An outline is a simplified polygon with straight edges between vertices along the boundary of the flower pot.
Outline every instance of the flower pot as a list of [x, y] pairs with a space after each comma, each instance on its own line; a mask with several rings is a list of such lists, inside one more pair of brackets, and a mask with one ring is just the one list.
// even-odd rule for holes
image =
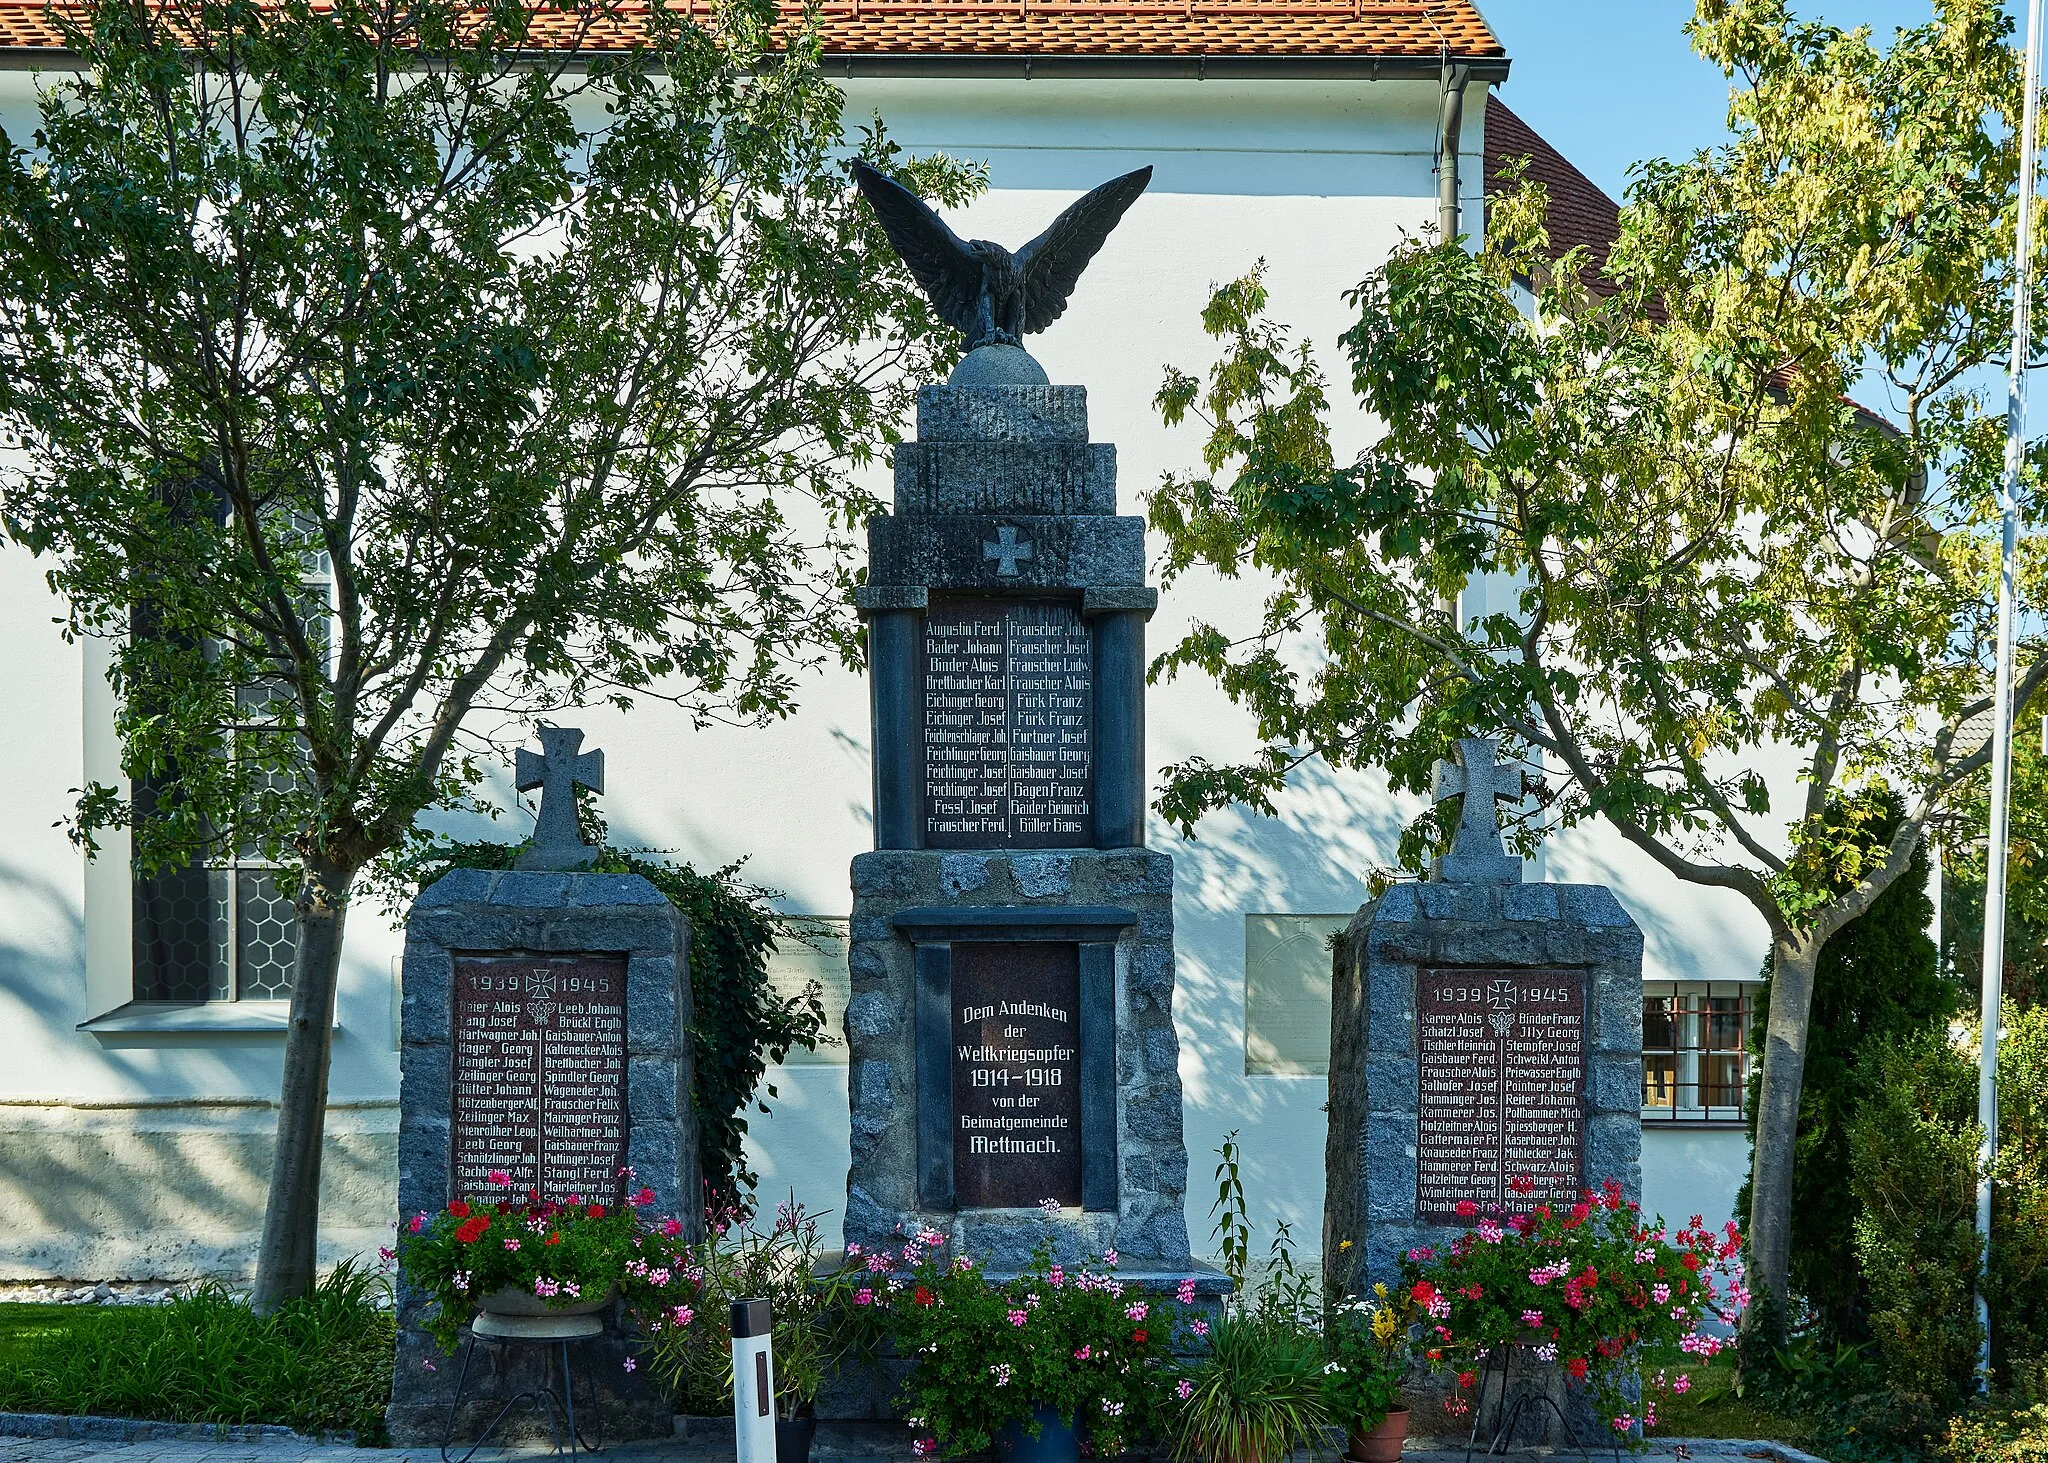
[[1399, 1463], [1409, 1423], [1409, 1411], [1402, 1406], [1390, 1409], [1378, 1426], [1367, 1432], [1354, 1432], [1348, 1438], [1347, 1457], [1357, 1463]]
[[481, 1297], [476, 1302], [478, 1310], [495, 1316], [510, 1317], [584, 1316], [597, 1313], [609, 1305], [615, 1297], [616, 1291], [609, 1287], [601, 1294], [556, 1304], [528, 1291], [505, 1287]]
[[995, 1451], [1003, 1463], [1078, 1463], [1080, 1442], [1069, 1418], [1063, 1417], [1050, 1407], [1036, 1405], [1031, 1412], [1040, 1429], [1037, 1437], [1031, 1437], [1022, 1422], [1008, 1422], [994, 1434]]
[[810, 1453], [817, 1426], [816, 1415], [806, 1415], [788, 1419], [776, 1418], [776, 1463], [809, 1463]]

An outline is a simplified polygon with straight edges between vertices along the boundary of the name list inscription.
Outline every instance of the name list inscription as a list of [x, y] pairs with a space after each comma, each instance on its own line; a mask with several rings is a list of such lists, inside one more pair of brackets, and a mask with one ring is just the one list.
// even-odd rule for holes
[[1072, 604], [1043, 601], [934, 599], [923, 625], [923, 706], [924, 840], [927, 847], [1087, 847], [1093, 843], [1092, 770], [1092, 657], [1089, 630]]
[[1069, 943], [954, 943], [952, 947], [954, 1170], [956, 1203], [962, 1207], [1028, 1207], [1050, 1197], [1066, 1207], [1081, 1204], [1078, 947]]
[[534, 1188], [546, 1199], [617, 1200], [625, 1157], [626, 957], [606, 954], [514, 954], [458, 955], [454, 962], [452, 1195], [491, 1195], [490, 1172], [508, 1173], [516, 1196]]
[[[1458, 1222], [1455, 1205], [1467, 1199], [1520, 1211], [1538, 1203], [1575, 1203], [1583, 1186], [1583, 1095], [1586, 1069], [1585, 978], [1584, 971], [1425, 969], [1419, 972], [1419, 1069], [1418, 1214], [1426, 1222]], [[1522, 1193], [1512, 1186], [1518, 1178], [1534, 1185]]]

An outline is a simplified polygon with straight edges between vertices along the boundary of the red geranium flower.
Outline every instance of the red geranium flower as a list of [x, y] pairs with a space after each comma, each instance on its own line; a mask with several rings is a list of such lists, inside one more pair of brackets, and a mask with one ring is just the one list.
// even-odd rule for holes
[[1477, 1215], [1477, 1203], [1468, 1199], [1458, 1201], [1455, 1207], [1456, 1214], [1460, 1217], [1471, 1217]]
[[935, 1297], [927, 1287], [921, 1285], [915, 1288], [914, 1297], [915, 1303], [922, 1307], [928, 1307], [934, 1304]]
[[1425, 1280], [1416, 1282], [1411, 1291], [1411, 1296], [1416, 1303], [1426, 1307], [1436, 1300], [1439, 1294], [1431, 1282]]
[[487, 1216], [476, 1216], [466, 1220], [456, 1231], [458, 1241], [465, 1244], [473, 1243], [482, 1236], [490, 1223]]
[[1533, 1192], [1535, 1186], [1533, 1179], [1526, 1176], [1516, 1176], [1509, 1179], [1509, 1188], [1516, 1194], [1527, 1194]]
[[1148, 1332], [1143, 1329], [1133, 1330], [1132, 1339], [1135, 1344], [1141, 1345], [1145, 1344], [1148, 1338]]
[[1468, 1370], [1458, 1374], [1457, 1383], [1462, 1388], [1469, 1388], [1473, 1386], [1477, 1379], [1476, 1373]]
[[1577, 1379], [1584, 1379], [1588, 1371], [1588, 1364], [1584, 1358], [1575, 1357], [1568, 1360], [1567, 1369], [1571, 1376]]
[[599, 1204], [592, 1204], [588, 1206], [587, 1213], [588, 1217], [595, 1219], [604, 1217], [606, 1211], [603, 1205]]
[[1698, 1255], [1688, 1252], [1681, 1257], [1681, 1263], [1688, 1271], [1697, 1271], [1701, 1266], [1701, 1261]]
[[449, 1201], [446, 1212], [458, 1218], [467, 1218], [471, 1213], [471, 1208], [466, 1202], [459, 1200]]
[[547, 1236], [544, 1242], [547, 1245], [559, 1245], [562, 1241], [562, 1237], [559, 1232], [551, 1232]]

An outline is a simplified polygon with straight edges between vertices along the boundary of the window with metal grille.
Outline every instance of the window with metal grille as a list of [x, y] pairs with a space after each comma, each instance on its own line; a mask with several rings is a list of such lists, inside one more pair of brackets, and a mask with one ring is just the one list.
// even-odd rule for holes
[[1643, 1119], [1739, 1124], [1743, 1121], [1749, 1066], [1746, 1040], [1758, 985], [1753, 982], [1646, 982], [1643, 987]]
[[[275, 863], [264, 860], [255, 846], [245, 842], [228, 857], [150, 874], [134, 871], [132, 903], [132, 964], [135, 1001], [185, 1003], [289, 999], [292, 990], [298, 949], [294, 905], [277, 888]], [[239, 691], [229, 756], [243, 738], [262, 734], [269, 728], [269, 686], [250, 686]], [[330, 585], [324, 554], [308, 565], [305, 608], [307, 626], [318, 642], [328, 640]], [[145, 819], [168, 790], [165, 781], [138, 778], [133, 789], [134, 816]], [[131, 621], [131, 633], [148, 633], [147, 615], [139, 614]]]

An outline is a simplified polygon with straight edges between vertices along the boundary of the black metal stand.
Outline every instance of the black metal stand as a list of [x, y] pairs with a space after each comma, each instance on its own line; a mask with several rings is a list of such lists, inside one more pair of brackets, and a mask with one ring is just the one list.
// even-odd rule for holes
[[[1524, 1376], [1510, 1393], [1510, 1363], [1516, 1347], [1503, 1345], [1486, 1358], [1480, 1374], [1478, 1393], [1473, 1402], [1474, 1420], [1465, 1455], [1465, 1463], [1470, 1463], [1478, 1444], [1489, 1377], [1498, 1371], [1501, 1391], [1495, 1406], [1494, 1429], [1482, 1455], [1505, 1454], [1525, 1413], [1547, 1409], [1557, 1420], [1560, 1438], [1587, 1461], [1592, 1463], [1589, 1447], [1578, 1437], [1568, 1418], [1540, 1381]], [[1621, 1456], [1618, 1437], [1612, 1445], [1617, 1463]]]
[[[564, 1435], [568, 1440], [567, 1452], [595, 1454], [602, 1451], [602, 1421], [588, 1349], [584, 1351], [587, 1410], [595, 1420], [594, 1437], [585, 1441], [577, 1425], [569, 1353], [571, 1340], [587, 1341], [595, 1337], [522, 1337], [475, 1332], [474, 1328], [465, 1347], [456, 1392], [449, 1409], [440, 1448], [441, 1463], [468, 1463], [486, 1443], [503, 1421], [516, 1409], [545, 1413], [557, 1458], [564, 1454]], [[536, 1345], [551, 1348], [560, 1367], [561, 1391], [558, 1399], [551, 1386], [525, 1389], [506, 1400], [486, 1427], [459, 1459], [450, 1460], [450, 1446], [476, 1346], [480, 1340], [497, 1346]]]

